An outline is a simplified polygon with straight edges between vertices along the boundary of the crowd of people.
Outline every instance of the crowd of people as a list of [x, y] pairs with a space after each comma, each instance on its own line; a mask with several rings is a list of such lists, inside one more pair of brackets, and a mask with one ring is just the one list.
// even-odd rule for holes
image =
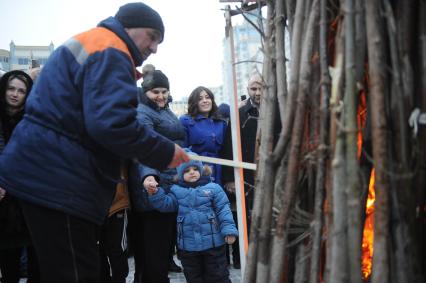
[[[166, 75], [151, 65], [145, 65], [141, 74], [137, 70], [163, 40], [165, 29], [160, 14], [141, 2], [122, 5], [115, 16], [101, 21], [97, 27], [73, 37], [56, 49], [43, 68], [32, 71], [33, 77], [22, 71], [9, 71], [0, 78], [0, 283], [17, 283], [22, 275], [22, 265], [26, 266], [26, 276], [29, 283], [74, 282], [101, 282], [124, 283], [129, 273], [128, 256], [134, 256], [134, 283], [156, 283], [169, 282], [168, 271], [182, 272], [173, 259], [177, 252], [187, 282], [230, 282], [228, 267], [232, 261], [234, 268], [240, 268], [233, 168], [192, 160], [194, 155], [232, 159], [231, 130], [228, 104], [217, 105], [212, 91], [204, 86], [196, 87], [189, 96], [187, 114], [177, 117], [170, 109], [170, 84]], [[253, 162], [259, 109], [264, 83], [259, 73], [254, 73], [247, 84], [248, 98], [239, 109], [244, 162]], [[245, 172], [246, 202], [250, 210], [253, 198], [254, 172]], [[139, 88], [136, 83], [141, 77], [143, 81]]]

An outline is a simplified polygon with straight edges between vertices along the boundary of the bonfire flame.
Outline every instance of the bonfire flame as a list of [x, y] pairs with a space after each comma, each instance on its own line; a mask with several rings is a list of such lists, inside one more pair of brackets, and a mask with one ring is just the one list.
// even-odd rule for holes
[[[361, 267], [362, 275], [364, 280], [368, 280], [371, 274], [372, 268], [373, 249], [374, 229], [374, 213], [375, 191], [374, 189], [375, 183], [374, 167], [371, 171], [370, 181], [369, 182], [368, 197], [365, 208], [366, 216], [363, 232], [362, 247], [362, 258]], [[366, 96], [364, 91], [360, 91], [360, 98], [358, 107], [357, 112], [358, 136], [358, 159], [361, 159], [363, 140], [363, 136], [362, 131], [365, 127], [367, 115], [367, 109]]]
[[371, 274], [372, 268], [373, 247], [374, 233], [374, 212], [375, 192], [374, 188], [375, 182], [374, 171], [373, 167], [371, 174], [369, 185], [368, 197], [366, 205], [366, 218], [364, 226], [363, 234], [362, 247], [362, 271], [363, 279], [365, 280], [369, 278]]

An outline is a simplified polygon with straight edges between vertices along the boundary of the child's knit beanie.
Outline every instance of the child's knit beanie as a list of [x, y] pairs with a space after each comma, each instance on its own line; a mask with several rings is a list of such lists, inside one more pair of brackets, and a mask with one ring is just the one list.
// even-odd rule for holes
[[[190, 161], [182, 164], [176, 168], [179, 181], [184, 181], [183, 178], [184, 171], [188, 168], [188, 167], [193, 166], [197, 167], [200, 173], [201, 176], [203, 172], [203, 164], [201, 161], [191, 160]], [[193, 155], [198, 156], [198, 155], [187, 148], [185, 148], [185, 150], [189, 156]]]

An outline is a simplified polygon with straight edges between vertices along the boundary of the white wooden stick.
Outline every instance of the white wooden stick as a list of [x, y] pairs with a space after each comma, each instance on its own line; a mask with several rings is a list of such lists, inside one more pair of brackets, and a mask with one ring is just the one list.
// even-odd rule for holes
[[198, 161], [216, 164], [229, 166], [234, 167], [238, 167], [255, 171], [257, 166], [253, 163], [242, 162], [231, 160], [218, 158], [189, 154], [190, 159]]

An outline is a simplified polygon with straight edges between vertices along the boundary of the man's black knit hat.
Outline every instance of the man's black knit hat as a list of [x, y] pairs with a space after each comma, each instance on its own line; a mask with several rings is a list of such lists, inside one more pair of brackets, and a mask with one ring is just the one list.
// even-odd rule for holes
[[165, 88], [169, 90], [169, 81], [167, 77], [164, 73], [159, 70], [155, 70], [147, 73], [144, 77], [143, 81], [141, 85], [144, 93], [145, 93], [150, 90], [158, 87]]
[[147, 5], [140, 2], [130, 3], [121, 6], [115, 16], [116, 19], [126, 28], [135, 28], [139, 27], [152, 28], [159, 31], [161, 34], [161, 41], [164, 37], [164, 27], [163, 22], [160, 15], [153, 9]]

